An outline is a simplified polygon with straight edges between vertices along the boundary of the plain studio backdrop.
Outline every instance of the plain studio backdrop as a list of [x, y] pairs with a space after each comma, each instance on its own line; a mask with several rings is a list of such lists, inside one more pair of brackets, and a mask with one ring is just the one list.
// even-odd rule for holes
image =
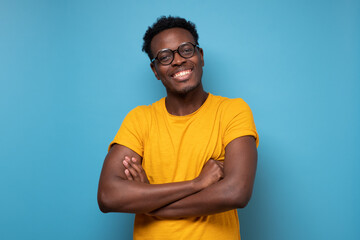
[[217, 95], [243, 98], [252, 108], [260, 139], [258, 169], [252, 199], [245, 209], [238, 210], [243, 240], [360, 239], [360, 153], [360, 2], [348, 0], [262, 1], [90, 1], [0, 0], [0, 105], [1, 109], [0, 128], [0, 180], [1, 198], [0, 239], [132, 239], [134, 215], [121, 213], [102, 214], [98, 209], [96, 197], [98, 180], [108, 145], [115, 135], [126, 113], [138, 105], [148, 105], [166, 95], [163, 87], [151, 71], [148, 57], [141, 50], [143, 33], [161, 15], [172, 15], [184, 17], [196, 23], [200, 37], [199, 42], [204, 51], [205, 64], [203, 79], [205, 90]]

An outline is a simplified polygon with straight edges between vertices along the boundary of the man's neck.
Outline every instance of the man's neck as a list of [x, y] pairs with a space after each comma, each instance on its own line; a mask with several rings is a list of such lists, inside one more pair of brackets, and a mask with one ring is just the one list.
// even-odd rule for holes
[[165, 100], [166, 109], [170, 114], [178, 116], [183, 116], [188, 115], [194, 112], [199, 109], [206, 100], [208, 96], [208, 93], [204, 91], [202, 87], [197, 91], [193, 91], [183, 95], [180, 95], [168, 94]]

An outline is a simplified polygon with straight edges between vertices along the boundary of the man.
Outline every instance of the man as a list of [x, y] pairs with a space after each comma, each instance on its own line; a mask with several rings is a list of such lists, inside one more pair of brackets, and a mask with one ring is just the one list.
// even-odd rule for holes
[[245, 207], [251, 197], [256, 168], [258, 138], [250, 107], [241, 99], [230, 99], [213, 95], [204, 91], [201, 80], [204, 66], [203, 50], [198, 46], [198, 35], [194, 24], [181, 18], [161, 17], [145, 32], [143, 49], [151, 60], [151, 67], [157, 79], [161, 80], [167, 91], [167, 96], [149, 106], [140, 106], [132, 110], [125, 118], [114, 140], [110, 145], [108, 154], [105, 159], [99, 183], [98, 200], [101, 212], [123, 212], [136, 213], [134, 231], [134, 239], [207, 239], [240, 239], [238, 216], [236, 209]]

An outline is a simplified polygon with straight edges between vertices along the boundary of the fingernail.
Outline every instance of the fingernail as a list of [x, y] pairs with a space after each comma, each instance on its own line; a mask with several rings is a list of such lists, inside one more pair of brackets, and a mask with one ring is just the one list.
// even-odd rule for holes
[[132, 160], [134, 162], [136, 162], [136, 158], [133, 157]]
[[123, 164], [127, 166], [128, 165], [127, 160], [126, 162], [124, 159]]

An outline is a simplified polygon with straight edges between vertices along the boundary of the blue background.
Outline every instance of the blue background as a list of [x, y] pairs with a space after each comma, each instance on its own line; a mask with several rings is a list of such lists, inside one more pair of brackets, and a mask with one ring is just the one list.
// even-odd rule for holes
[[96, 199], [98, 179], [107, 149], [127, 112], [138, 105], [151, 103], [166, 95], [162, 85], [152, 74], [147, 56], [141, 52], [142, 38], [145, 31], [160, 15], [179, 15], [196, 23], [200, 37], [199, 41], [204, 50], [205, 64], [203, 80], [206, 91], [229, 97], [242, 97], [252, 108], [260, 138], [258, 170], [252, 200], [246, 208], [239, 211], [242, 238], [247, 240], [264, 239], [284, 240], [317, 239], [360, 239], [360, 202], [359, 151], [360, 137], [360, 2], [355, 0], [269, 1], [91, 1], [0, 0], [0, 105], [1, 109], [0, 144], [0, 184], [1, 190], [0, 239], [132, 239], [133, 216], [129, 214], [103, 214], [99, 211]]

